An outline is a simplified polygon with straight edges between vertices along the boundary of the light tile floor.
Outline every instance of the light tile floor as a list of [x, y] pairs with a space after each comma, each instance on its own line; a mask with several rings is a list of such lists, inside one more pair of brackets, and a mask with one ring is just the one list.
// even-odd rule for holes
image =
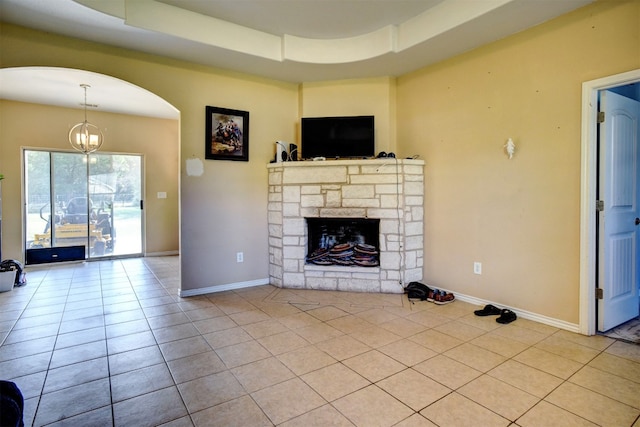
[[601, 336], [587, 337], [522, 319], [508, 325], [497, 324], [494, 317], [480, 318], [472, 313], [478, 307], [459, 301], [441, 307], [427, 302], [409, 303], [404, 296], [292, 290], [264, 286], [189, 298], [177, 298], [179, 278], [177, 257], [120, 260], [28, 269], [28, 285], [0, 295], [0, 378], [15, 381], [26, 397], [26, 425], [103, 426], [427, 426], [640, 426], [640, 346]]

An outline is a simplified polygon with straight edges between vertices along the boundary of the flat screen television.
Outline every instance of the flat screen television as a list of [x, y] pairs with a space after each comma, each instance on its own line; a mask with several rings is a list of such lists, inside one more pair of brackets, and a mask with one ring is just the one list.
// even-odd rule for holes
[[342, 117], [306, 117], [301, 119], [301, 158], [308, 159], [317, 157], [334, 158], [365, 158], [375, 156], [375, 147], [374, 116], [344, 116]]

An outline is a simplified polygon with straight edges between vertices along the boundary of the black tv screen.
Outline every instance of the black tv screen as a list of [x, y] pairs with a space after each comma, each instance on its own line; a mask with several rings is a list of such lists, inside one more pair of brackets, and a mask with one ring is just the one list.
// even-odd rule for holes
[[374, 116], [345, 116], [343, 117], [309, 117], [301, 119], [301, 153], [303, 159], [310, 159], [315, 157], [336, 158], [363, 158], [375, 156]]

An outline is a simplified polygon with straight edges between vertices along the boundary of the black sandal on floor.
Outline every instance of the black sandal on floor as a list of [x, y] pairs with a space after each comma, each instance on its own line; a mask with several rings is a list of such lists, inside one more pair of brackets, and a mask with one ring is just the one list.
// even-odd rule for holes
[[474, 311], [474, 314], [478, 316], [482, 316], [499, 315], [501, 314], [501, 310], [498, 308], [490, 304], [485, 306], [482, 310], [478, 310]]
[[510, 310], [508, 309], [503, 309], [501, 312], [500, 317], [496, 319], [496, 322], [503, 324], [507, 324], [512, 322], [516, 320], [517, 318], [516, 314]]

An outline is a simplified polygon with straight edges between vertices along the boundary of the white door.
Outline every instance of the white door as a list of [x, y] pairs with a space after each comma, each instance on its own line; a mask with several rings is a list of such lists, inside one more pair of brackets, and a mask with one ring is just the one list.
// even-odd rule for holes
[[606, 331], [637, 316], [639, 312], [638, 281], [638, 259], [640, 220], [638, 197], [640, 178], [640, 169], [638, 163], [638, 136], [640, 132], [640, 103], [609, 91], [602, 91], [601, 96], [601, 106], [600, 111], [604, 113], [604, 122], [599, 126], [600, 148], [599, 200], [603, 202], [604, 208], [599, 215], [599, 240], [598, 287], [602, 289], [602, 298], [598, 300], [598, 331]]

